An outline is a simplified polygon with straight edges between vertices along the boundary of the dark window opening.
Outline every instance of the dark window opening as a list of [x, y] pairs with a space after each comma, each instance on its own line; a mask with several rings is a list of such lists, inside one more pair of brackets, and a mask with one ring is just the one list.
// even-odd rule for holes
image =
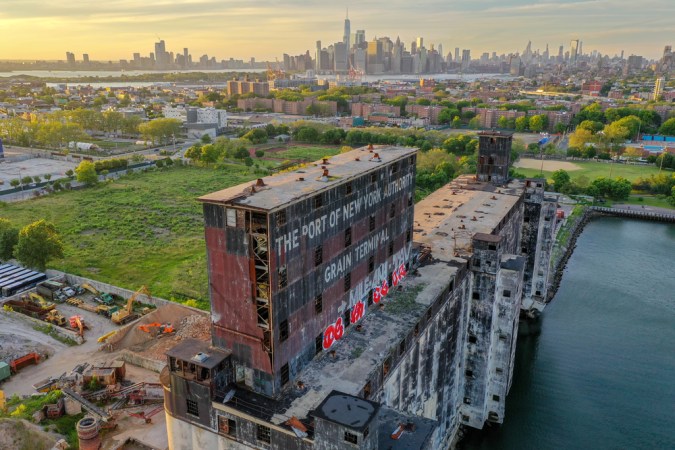
[[419, 335], [419, 323], [415, 325], [413, 334], [416, 338]]
[[374, 295], [372, 288], [368, 293], [367, 302], [368, 306], [370, 306], [374, 303], [373, 299]]
[[542, 291], [538, 290], [536, 292], [535, 290], [535, 295], [540, 296], [541, 296], [541, 292]]
[[408, 196], [408, 200], [407, 204], [408, 206], [412, 206], [413, 204], [413, 198], [412, 194], [409, 194]]
[[321, 208], [323, 205], [323, 195], [321, 194], [317, 195], [313, 198], [313, 205], [315, 209]]
[[428, 309], [426, 313], [426, 318], [427, 322], [431, 320], [432, 316], [432, 310], [430, 309]]
[[345, 195], [349, 195], [352, 194], [353, 190], [353, 186], [351, 182], [349, 182], [345, 184]]
[[474, 335], [469, 335], [468, 342], [473, 344], [477, 343], [477, 337]]
[[[372, 386], [370, 381], [368, 381], [364, 387], [363, 390], [363, 396], [366, 400], [367, 399], [370, 397], [372, 389]], [[364, 437], [367, 436], [365, 432], [364, 433]]]
[[396, 207], [395, 203], [392, 203], [390, 206], [390, 212], [389, 214], [390, 218], [394, 218], [396, 214]]
[[262, 425], [258, 424], [257, 427], [257, 431], [256, 436], [258, 441], [269, 444], [271, 443], [271, 431], [269, 427]]
[[281, 379], [281, 385], [283, 386], [289, 382], [290, 381], [290, 377], [289, 364], [287, 363], [281, 367], [280, 375]]
[[[471, 403], [471, 399], [468, 397], [464, 397], [463, 401], [464, 403], [465, 404], [470, 405]], [[468, 418], [467, 419], [468, 421]]]
[[393, 242], [389, 242], [388, 249], [388, 256], [392, 256], [394, 252], [394, 244]]
[[511, 291], [509, 290], [504, 290], [503, 292], [503, 296], [507, 298], [510, 298], [511, 296]]
[[523, 221], [526, 223], [529, 223], [530, 222], [530, 218], [528, 217], [524, 217]]
[[377, 173], [371, 173], [370, 176], [370, 181], [371, 183], [375, 183], [377, 180]]
[[391, 173], [394, 174], [398, 173], [399, 167], [399, 163], [397, 162], [393, 164], [392, 163], [391, 169]]
[[281, 266], [278, 271], [279, 281], [279, 286], [280, 288], [284, 288], [286, 287], [288, 282], [286, 266]]
[[471, 377], [469, 378], [473, 377], [473, 371], [471, 370], [466, 370], [465, 373], [466, 377]]
[[349, 228], [345, 229], [345, 247], [347, 247], [351, 245], [352, 241], [352, 231], [351, 227], [347, 227]]
[[322, 249], [322, 245], [320, 245], [315, 248], [314, 257], [314, 261], [316, 267], [322, 263], [322, 258], [323, 254]]
[[358, 442], [358, 436], [354, 434], [347, 431], [345, 431], [344, 434], [344, 439], [345, 441], [350, 443], [357, 444]]
[[368, 261], [368, 271], [369, 273], [373, 271], [374, 269], [374, 255], [370, 255]]
[[376, 216], [372, 215], [370, 216], [369, 217], [369, 231], [374, 231], [375, 227], [375, 217]]
[[527, 247], [522, 247], [521, 249], [521, 253], [527, 253]]
[[390, 369], [391, 365], [391, 357], [389, 358], [387, 358], [383, 364], [382, 370], [383, 376], [384, 379], [387, 375]]
[[347, 273], [344, 277], [344, 291], [347, 292], [350, 290], [351, 286], [351, 273]]
[[500, 400], [500, 396], [498, 395], [494, 395], [493, 394], [492, 399], [495, 401], [499, 402]]
[[506, 341], [507, 340], [507, 336], [504, 334], [499, 334], [499, 340], [504, 341]]
[[472, 299], [475, 300], [479, 300], [480, 298], [480, 293], [478, 292], [473, 292], [472, 295]]
[[[470, 421], [470, 416], [466, 415], [462, 415], [462, 421], [466, 422]], [[469, 403], [470, 405], [470, 401], [469, 399]]]
[[348, 308], [345, 312], [343, 316], [343, 320], [344, 326], [345, 328], [349, 326], [351, 322], [350, 321], [351, 313], [351, 309]]
[[315, 311], [317, 314], [321, 313], [323, 309], [322, 298], [322, 294], [320, 294], [315, 297]]
[[399, 355], [403, 355], [406, 349], [406, 343], [405, 339], [401, 341], [399, 345]]
[[186, 399], [186, 401], [187, 413], [195, 416], [199, 417], [199, 407], [198, 402], [190, 399]]
[[237, 424], [235, 420], [226, 418], [222, 416], [218, 416], [218, 423], [219, 433], [232, 436], [236, 436]]
[[489, 244], [488, 247], [489, 250], [493, 250], [493, 251], [497, 249], [496, 245], [492, 244]]
[[280, 336], [280, 341], [282, 342], [288, 339], [289, 335], [289, 325], [287, 320], [283, 320], [285, 321], [280, 322], [279, 330]]
[[476, 267], [480, 267], [480, 259], [476, 259], [478, 258], [474, 259], [473, 264]]
[[406, 243], [409, 243], [411, 240], [411, 230], [407, 230], [406, 235]]
[[283, 210], [275, 213], [275, 218], [277, 226], [282, 226], [286, 224], [287, 219], [285, 210]]
[[501, 368], [496, 368], [495, 370], [497, 374], [501, 374], [503, 373], [503, 369]]
[[320, 353], [323, 349], [323, 335], [321, 332], [315, 339], [315, 355]]

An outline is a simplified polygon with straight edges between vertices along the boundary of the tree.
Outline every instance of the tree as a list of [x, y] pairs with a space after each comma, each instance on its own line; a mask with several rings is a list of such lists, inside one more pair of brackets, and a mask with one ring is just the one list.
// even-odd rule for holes
[[468, 126], [469, 126], [470, 129], [476, 129], [480, 128], [480, 121], [477, 117], [473, 117], [469, 122]]
[[20, 230], [18, 240], [14, 252], [16, 259], [26, 266], [37, 269], [41, 271], [45, 271], [47, 262], [54, 259], [63, 257], [63, 245], [54, 225], [48, 222], [43, 219], [28, 225]]
[[14, 179], [10, 180], [10, 185], [15, 188], [17, 188], [21, 183], [22, 182], [18, 179]]
[[14, 249], [18, 241], [19, 231], [18, 229], [13, 227], [10, 221], [0, 217], [0, 260], [8, 260], [12, 258]]
[[74, 175], [74, 171], [72, 169], [68, 169], [65, 173], [66, 176], [70, 178], [72, 178]]
[[554, 127], [554, 132], [560, 134], [565, 132], [567, 128], [567, 125], [561, 122], [558, 122]]
[[569, 185], [571, 178], [568, 172], [562, 169], [554, 171], [551, 177], [554, 183], [554, 187], [557, 192], [561, 192]]
[[252, 144], [262, 144], [267, 142], [268, 138], [267, 132], [261, 128], [257, 128], [247, 132], [247, 133], [242, 136], [244, 139], [248, 139]]
[[538, 133], [542, 131], [546, 128], [547, 124], [547, 116], [543, 115], [535, 115], [530, 118], [529, 123], [529, 127], [532, 132]]
[[573, 147], [582, 148], [588, 143], [592, 143], [596, 141], [596, 138], [592, 131], [582, 128], [577, 128], [574, 133], [570, 134], [569, 141], [569, 145]]
[[593, 133], [597, 133], [603, 129], [604, 125], [602, 122], [589, 120], [583, 120], [577, 127], [577, 129], [581, 128], [582, 129], [589, 130]]
[[25, 186], [25, 185], [29, 185], [31, 184], [33, 180], [31, 176], [25, 176], [21, 178], [21, 184]]
[[201, 147], [200, 143], [197, 143], [187, 149], [184, 155], [186, 159], [187, 158], [193, 160], [199, 160], [201, 156]]
[[515, 130], [519, 132], [523, 132], [523, 131], [527, 130], [529, 123], [529, 118], [526, 116], [521, 116], [523, 117], [518, 117], [515, 121]]
[[44, 175], [45, 180], [50, 181], [52, 177], [52, 174], [48, 173]]
[[675, 136], [675, 117], [674, 117], [665, 121], [661, 126], [658, 131], [661, 135]]
[[168, 144], [175, 136], [179, 134], [182, 126], [181, 121], [177, 119], [165, 118], [159, 118], [139, 125], [138, 129], [144, 138], [151, 140], [153, 143], [158, 142], [161, 144]]
[[504, 116], [500, 116], [497, 122], [498, 129], [499, 128], [507, 128], [508, 126], [508, 119]]
[[77, 167], [74, 172], [77, 174], [77, 181], [83, 183], [87, 185], [95, 185], [98, 181], [98, 175], [96, 171], [95, 166], [93, 162], [87, 160], [83, 160]]
[[212, 143], [212, 139], [210, 135], [208, 134], [204, 134], [200, 139], [201, 143], [206, 144]]
[[460, 128], [461, 126], [461, 118], [460, 120], [459, 116], [455, 116], [452, 121], [452, 128]]
[[35, 183], [39, 183], [41, 180], [41, 176], [37, 175], [33, 176], [33, 179]]

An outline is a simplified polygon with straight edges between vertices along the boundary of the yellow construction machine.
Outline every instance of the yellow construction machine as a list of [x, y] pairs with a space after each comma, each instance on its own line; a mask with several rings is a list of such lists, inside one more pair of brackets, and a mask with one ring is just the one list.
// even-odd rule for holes
[[64, 326], [65, 325], [67, 321], [66, 317], [61, 314], [58, 310], [54, 309], [50, 310], [44, 318], [44, 320], [54, 325], [60, 326]]
[[139, 290], [134, 293], [127, 301], [127, 303], [125, 307], [113, 313], [111, 317], [112, 321], [116, 324], [124, 324], [129, 322], [139, 317], [139, 314], [133, 312], [133, 303], [136, 299], [138, 295], [143, 294], [147, 296], [148, 298], [152, 298], [151, 294], [146, 286], [142, 286]]

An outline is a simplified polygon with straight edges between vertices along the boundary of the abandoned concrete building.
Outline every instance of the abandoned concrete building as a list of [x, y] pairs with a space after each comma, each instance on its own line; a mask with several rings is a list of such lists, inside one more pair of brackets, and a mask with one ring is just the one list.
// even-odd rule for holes
[[478, 166], [478, 175], [461, 177], [414, 205], [416, 149], [396, 147], [363, 148], [329, 158], [293, 172], [280, 174], [203, 196], [212, 321], [212, 344], [187, 340], [167, 352], [168, 364], [162, 373], [170, 448], [267, 449], [448, 449], [461, 425], [480, 428], [487, 422], [501, 423], [512, 375], [519, 314], [524, 296], [545, 296], [547, 272], [538, 275], [550, 247], [540, 243], [551, 208], [543, 194], [543, 180], [508, 181], [511, 134], [488, 132], [481, 134], [479, 155], [487, 162]]

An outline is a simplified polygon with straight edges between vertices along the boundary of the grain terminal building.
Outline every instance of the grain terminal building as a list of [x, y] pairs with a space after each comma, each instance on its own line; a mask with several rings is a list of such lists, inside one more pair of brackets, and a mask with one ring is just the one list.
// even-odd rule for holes
[[507, 183], [511, 134], [487, 133], [481, 135], [479, 176], [460, 177], [414, 206], [416, 149], [391, 147], [354, 150], [293, 171], [203, 196], [212, 316], [212, 344], [186, 340], [168, 352], [168, 365], [162, 373], [170, 448], [371, 449], [425, 449], [448, 448], [461, 425], [481, 428], [487, 421], [502, 423], [506, 396], [511, 382], [519, 313], [526, 286], [548, 246], [538, 245], [548, 207], [540, 180]]

